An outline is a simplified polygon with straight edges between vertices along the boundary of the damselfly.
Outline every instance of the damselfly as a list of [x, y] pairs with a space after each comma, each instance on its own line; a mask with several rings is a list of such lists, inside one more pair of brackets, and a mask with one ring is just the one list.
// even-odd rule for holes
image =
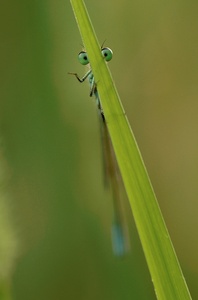
[[[126, 237], [126, 226], [124, 226], [124, 221], [122, 211], [122, 207], [120, 187], [120, 182], [118, 174], [118, 169], [109, 134], [105, 117], [102, 107], [96, 84], [93, 73], [90, 67], [86, 74], [81, 78], [79, 77], [77, 73], [68, 73], [75, 76], [78, 80], [81, 83], [88, 79], [90, 86], [90, 96], [95, 96], [96, 103], [99, 111], [101, 135], [102, 139], [103, 150], [104, 172], [105, 186], [110, 186], [112, 190], [113, 200], [113, 218], [111, 236], [112, 234], [112, 240], [113, 250], [116, 256], [120, 256], [124, 255], [127, 251], [128, 245]], [[113, 53], [111, 49], [106, 47], [101, 47], [101, 53], [106, 62], [110, 61], [113, 57]], [[81, 51], [78, 55], [79, 62], [83, 65], [89, 64], [89, 59], [86, 51]]]

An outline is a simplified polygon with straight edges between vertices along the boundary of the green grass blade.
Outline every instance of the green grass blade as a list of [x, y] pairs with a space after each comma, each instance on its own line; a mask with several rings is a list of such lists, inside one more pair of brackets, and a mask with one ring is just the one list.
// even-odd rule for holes
[[191, 299], [190, 295], [167, 230], [160, 211], [156, 198], [147, 173], [138, 148], [132, 132], [124, 112], [117, 92], [107, 65], [101, 55], [100, 47], [94, 31], [83, 0], [71, 0], [72, 7], [76, 18], [83, 42], [89, 57], [89, 58], [104, 112], [112, 142], [118, 163], [137, 227], [140, 238], [152, 279], [156, 293], [158, 299], [171, 300], [184, 300]]

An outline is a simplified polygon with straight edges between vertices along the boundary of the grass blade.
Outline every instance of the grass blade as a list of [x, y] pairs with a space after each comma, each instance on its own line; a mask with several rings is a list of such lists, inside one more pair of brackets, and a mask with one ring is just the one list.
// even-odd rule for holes
[[187, 300], [192, 299], [190, 295], [178, 261], [162, 216], [151, 184], [137, 145], [121, 103], [110, 73], [108, 67], [102, 58], [99, 44], [85, 6], [84, 1], [80, 0], [70, 0], [78, 25], [84, 45], [88, 54], [91, 66], [97, 86], [112, 142], [118, 163], [134, 217], [144, 252], [150, 272], [156, 293], [157, 298], [161, 300]]

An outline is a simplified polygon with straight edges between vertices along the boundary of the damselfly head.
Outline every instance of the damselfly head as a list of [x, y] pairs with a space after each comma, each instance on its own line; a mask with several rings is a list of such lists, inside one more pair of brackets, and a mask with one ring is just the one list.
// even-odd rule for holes
[[[101, 48], [101, 53], [104, 59], [108, 62], [112, 59], [113, 55], [113, 51], [109, 48], [107, 47], [103, 47], [105, 48]], [[83, 65], [87, 65], [89, 63], [89, 59], [86, 51], [82, 51], [78, 54], [78, 58], [79, 62]]]

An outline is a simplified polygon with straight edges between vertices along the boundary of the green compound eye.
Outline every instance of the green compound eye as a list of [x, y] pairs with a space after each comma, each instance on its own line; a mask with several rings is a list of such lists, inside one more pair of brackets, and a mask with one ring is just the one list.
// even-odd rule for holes
[[89, 62], [89, 60], [86, 52], [85, 51], [81, 51], [78, 55], [78, 58], [79, 62], [83, 65], [87, 65]]
[[102, 51], [102, 55], [106, 61], [110, 61], [112, 59], [113, 55], [113, 51], [109, 48], [105, 47], [106, 48], [102, 48], [101, 53]]

